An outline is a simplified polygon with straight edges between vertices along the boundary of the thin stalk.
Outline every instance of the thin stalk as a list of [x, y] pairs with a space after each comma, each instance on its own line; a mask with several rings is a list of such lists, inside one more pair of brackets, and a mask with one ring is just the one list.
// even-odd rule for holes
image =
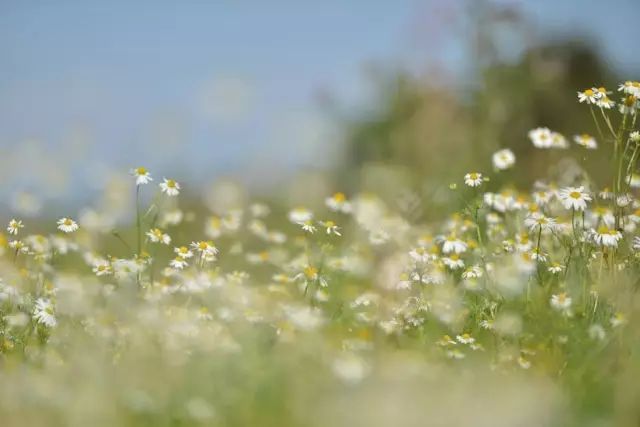
[[141, 222], [140, 207], [139, 194], [140, 196], [140, 185], [136, 185], [136, 217], [137, 239], [137, 252], [139, 256], [141, 254], [142, 246]]

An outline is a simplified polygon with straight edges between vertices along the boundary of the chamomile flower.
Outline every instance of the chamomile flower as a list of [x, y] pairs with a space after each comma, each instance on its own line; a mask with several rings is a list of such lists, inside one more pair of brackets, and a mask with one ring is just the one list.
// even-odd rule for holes
[[637, 237], [634, 237], [632, 246], [634, 250], [639, 251], [640, 251], [640, 236], [635, 236]]
[[592, 104], [596, 104], [597, 101], [600, 97], [599, 93], [593, 90], [593, 88], [589, 88], [581, 92], [577, 92], [578, 99], [580, 103]]
[[302, 223], [313, 219], [313, 213], [309, 210], [303, 207], [298, 207], [291, 210], [288, 214], [288, 219], [292, 222], [296, 224]]
[[456, 269], [464, 268], [465, 265], [463, 260], [456, 254], [451, 254], [447, 256], [442, 258], [442, 262], [448, 267], [453, 270], [458, 270]]
[[619, 242], [623, 237], [622, 233], [614, 228], [610, 228], [605, 225], [601, 225], [597, 230], [591, 229], [590, 233], [593, 240], [596, 244], [601, 246], [608, 247], [617, 247]]
[[533, 232], [541, 231], [543, 232], [548, 231], [552, 231], [555, 229], [556, 223], [555, 219], [548, 217], [543, 214], [539, 212], [534, 212], [525, 218], [525, 226], [529, 228]]
[[585, 148], [592, 150], [597, 149], [598, 146], [596, 140], [591, 136], [587, 134], [581, 134], [579, 135], [575, 135], [574, 138], [575, 143]]
[[171, 197], [176, 196], [179, 194], [181, 188], [179, 183], [173, 179], [169, 179], [163, 178], [163, 182], [159, 184], [160, 187], [162, 192]]
[[595, 96], [599, 99], [601, 99], [612, 93], [612, 92], [607, 90], [606, 88], [601, 86], [602, 87], [593, 87], [592, 90], [595, 94]]
[[618, 312], [616, 312], [610, 319], [610, 323], [614, 328], [617, 327], [625, 325], [627, 323], [627, 319], [624, 313]]
[[57, 326], [57, 320], [55, 314], [54, 307], [52, 303], [49, 299], [40, 298], [36, 300], [33, 315], [34, 319], [39, 323], [46, 326], [51, 328]]
[[329, 220], [327, 221], [320, 221], [318, 222], [321, 227], [325, 228], [326, 234], [333, 234], [339, 236], [341, 236], [340, 229], [333, 221]]
[[24, 227], [24, 226], [21, 220], [11, 219], [6, 229], [8, 233], [13, 235], [17, 235], [20, 229]]
[[472, 344], [475, 342], [475, 338], [473, 338], [470, 334], [466, 333], [459, 335], [456, 336], [456, 340], [462, 344]]
[[203, 256], [208, 257], [215, 257], [219, 252], [216, 246], [210, 241], [197, 241], [190, 244], [191, 248], [198, 252]]
[[515, 163], [516, 158], [513, 152], [509, 149], [503, 149], [496, 152], [492, 155], [492, 161], [493, 165], [496, 170], [505, 170], [511, 168]]
[[154, 228], [146, 232], [146, 235], [152, 243], [161, 243], [167, 245], [171, 244], [171, 237], [158, 228]]
[[467, 186], [473, 187], [477, 187], [481, 185], [483, 181], [483, 179], [482, 174], [475, 172], [471, 172], [473, 173], [467, 173], [464, 177], [464, 181]]
[[569, 144], [566, 139], [565, 136], [557, 132], [552, 132], [551, 146], [552, 148], [565, 149], [569, 148]]
[[336, 192], [333, 196], [325, 199], [325, 203], [329, 209], [336, 212], [349, 213], [352, 211], [352, 205], [347, 199], [344, 193], [340, 192]]
[[63, 217], [57, 221], [58, 229], [66, 233], [70, 233], [76, 231], [79, 227], [77, 223], [72, 219], [71, 218]]
[[169, 262], [170, 267], [176, 270], [181, 270], [188, 266], [188, 262], [183, 258], [179, 256]]
[[135, 178], [137, 187], [138, 186], [147, 184], [153, 180], [150, 174], [145, 167], [137, 167], [137, 168], [131, 169], [130, 172]]
[[93, 269], [92, 270], [96, 276], [100, 276], [109, 275], [113, 272], [111, 264], [109, 261], [100, 259], [95, 260], [95, 261], [93, 265]]
[[443, 253], [448, 254], [453, 252], [459, 254], [466, 252], [468, 248], [468, 245], [454, 234], [451, 234], [443, 239], [443, 243], [442, 248]]
[[624, 115], [624, 114], [635, 115], [636, 111], [640, 107], [640, 103], [637, 97], [633, 95], [628, 95], [619, 103], [618, 108], [620, 113]]
[[422, 263], [426, 263], [432, 259], [432, 254], [427, 251], [424, 247], [420, 246], [413, 249], [409, 252], [409, 255], [414, 261]]
[[9, 241], [8, 246], [16, 251], [14, 252], [16, 253], [22, 253], [24, 254], [29, 253], [29, 248], [23, 241], [19, 240], [11, 240], [13, 241]]
[[606, 109], [610, 109], [614, 107], [615, 106], [615, 102], [608, 97], [607, 95], [603, 95], [597, 100], [596, 105], [601, 108]]
[[556, 262], [551, 262], [546, 270], [553, 274], [558, 274], [565, 270], [563, 265]]
[[572, 303], [572, 298], [568, 296], [566, 292], [561, 293], [552, 295], [550, 301], [551, 306], [555, 309], [566, 313], [570, 310]]
[[474, 279], [479, 278], [483, 276], [483, 271], [479, 266], [475, 265], [466, 269], [462, 274], [462, 278], [465, 279]]
[[640, 82], [634, 81], [625, 81], [625, 82], [619, 85], [618, 90], [624, 93], [629, 95], [633, 95], [637, 97], [640, 96]]
[[552, 147], [552, 131], [548, 128], [544, 127], [540, 127], [531, 130], [528, 132], [528, 136], [531, 141], [536, 148], [541, 148], [543, 149]]
[[298, 223], [298, 225], [300, 225], [303, 230], [311, 234], [315, 233], [317, 230], [311, 219], [306, 221]]
[[186, 259], [193, 257], [193, 252], [186, 246], [179, 246], [181, 247], [176, 247], [174, 248], [174, 252], [179, 258]]
[[589, 193], [585, 192], [583, 186], [578, 187], [567, 187], [559, 190], [558, 195], [564, 207], [569, 210], [584, 211], [587, 206], [587, 202], [590, 202], [592, 199]]

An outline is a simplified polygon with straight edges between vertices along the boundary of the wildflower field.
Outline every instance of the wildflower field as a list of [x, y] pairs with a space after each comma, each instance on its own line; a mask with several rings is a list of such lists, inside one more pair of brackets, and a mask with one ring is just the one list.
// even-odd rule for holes
[[[436, 182], [451, 201], [439, 219], [424, 221], [412, 217], [412, 203], [430, 203], [421, 199], [395, 204], [372, 192], [350, 193], [343, 187], [317, 196], [313, 206], [288, 206], [280, 201], [259, 199], [228, 206], [202, 206], [182, 198], [190, 190], [180, 179], [138, 165], [122, 173], [130, 182], [125, 196], [136, 202], [126, 221], [112, 222], [108, 207], [75, 209], [58, 218], [6, 218], [0, 244], [0, 425], [5, 426], [546, 426], [640, 426], [640, 181], [639, 82], [624, 82], [611, 91], [599, 86], [578, 92], [575, 109], [586, 109], [592, 120], [584, 123], [584, 133], [573, 136], [539, 126], [486, 159], [491, 168], [469, 172], [454, 182]], [[598, 159], [599, 171], [576, 165], [560, 168], [554, 176], [539, 176], [524, 189], [502, 177], [518, 175], [518, 160], [513, 152], [519, 144], [531, 144], [537, 149]]]

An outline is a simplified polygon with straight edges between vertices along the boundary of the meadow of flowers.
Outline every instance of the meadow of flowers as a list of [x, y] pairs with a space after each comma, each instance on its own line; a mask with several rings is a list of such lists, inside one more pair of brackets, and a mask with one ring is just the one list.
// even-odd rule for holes
[[255, 202], [200, 214], [181, 204], [181, 181], [138, 166], [130, 171], [129, 195], [136, 203], [128, 224], [113, 224], [108, 213], [89, 208], [46, 223], [6, 217], [6, 230], [0, 237], [0, 425], [84, 426], [88, 425], [351, 426], [478, 426], [636, 426], [640, 424], [640, 198], [638, 109], [640, 82], [625, 82], [614, 92], [601, 87], [578, 92], [578, 108], [589, 108], [593, 121], [584, 126], [597, 132], [570, 137], [541, 126], [512, 144], [530, 143], [540, 150], [574, 150], [598, 156], [611, 178], [596, 184], [577, 162], [552, 177], [541, 176], [528, 188], [492, 188], [492, 177], [517, 172], [518, 160], [508, 147], [492, 155], [493, 170], [471, 171], [456, 182], [441, 185], [464, 209], [442, 213], [441, 221], [421, 223], [373, 193], [345, 194], [343, 188], [321, 196], [314, 208]]

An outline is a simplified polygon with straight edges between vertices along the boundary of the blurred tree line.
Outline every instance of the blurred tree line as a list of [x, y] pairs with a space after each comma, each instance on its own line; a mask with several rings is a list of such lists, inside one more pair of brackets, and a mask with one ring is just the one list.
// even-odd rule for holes
[[[357, 117], [343, 118], [346, 142], [344, 159], [335, 175], [339, 180], [361, 188], [394, 191], [391, 176], [402, 175], [401, 186], [409, 186], [436, 208], [451, 201], [437, 196], [444, 183], [461, 182], [462, 176], [469, 171], [492, 172], [491, 154], [501, 148], [510, 148], [516, 154], [517, 162], [513, 170], [494, 177], [488, 187], [496, 189], [506, 182], [511, 182], [526, 190], [534, 179], [547, 178], [550, 166], [568, 155], [594, 174], [593, 178], [598, 185], [603, 185], [609, 163], [608, 147], [600, 140], [588, 109], [577, 102], [576, 92], [588, 87], [603, 85], [615, 91], [620, 78], [605, 62], [594, 44], [579, 37], [534, 44], [528, 42], [530, 30], [523, 16], [514, 9], [494, 6], [484, 2], [471, 2], [467, 11], [474, 28], [469, 41], [473, 67], [467, 82], [452, 85], [440, 84], [427, 73], [420, 76], [397, 70], [390, 72], [378, 71], [374, 78], [376, 111]], [[546, 126], [565, 135], [572, 146], [572, 150], [536, 150], [528, 140], [527, 131], [538, 126]], [[502, 60], [499, 46], [508, 37], [526, 41], [527, 46], [516, 60]], [[587, 152], [573, 143], [573, 134], [589, 133], [597, 138], [601, 148], [593, 152]]]

